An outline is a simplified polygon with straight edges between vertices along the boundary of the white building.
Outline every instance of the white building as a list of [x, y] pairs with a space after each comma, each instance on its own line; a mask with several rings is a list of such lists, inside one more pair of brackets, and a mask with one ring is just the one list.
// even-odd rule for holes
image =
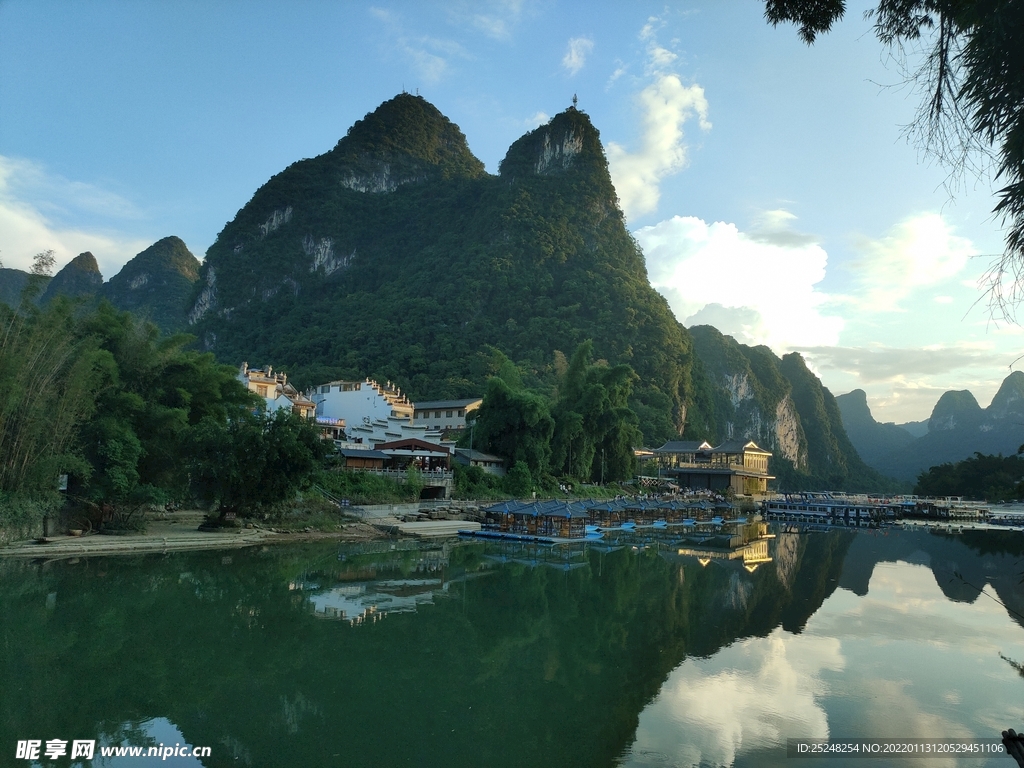
[[285, 407], [301, 417], [312, 419], [316, 414], [316, 405], [287, 382], [287, 375], [283, 373], [274, 373], [271, 366], [264, 368], [249, 368], [247, 363], [243, 362], [240, 368], [238, 378], [248, 389], [264, 399], [268, 413], [273, 413]]
[[472, 412], [479, 408], [482, 403], [482, 398], [469, 398], [471, 399], [416, 402], [414, 409], [414, 421], [419, 424], [429, 425], [433, 429], [442, 431], [466, 429], [467, 419]]
[[441, 432], [415, 423], [413, 419], [414, 406], [398, 387], [389, 382], [383, 385], [369, 378], [363, 381], [333, 381], [314, 388], [308, 395], [316, 404], [319, 417], [345, 420], [348, 443], [365, 444], [380, 444], [408, 438], [415, 438], [440, 445]]

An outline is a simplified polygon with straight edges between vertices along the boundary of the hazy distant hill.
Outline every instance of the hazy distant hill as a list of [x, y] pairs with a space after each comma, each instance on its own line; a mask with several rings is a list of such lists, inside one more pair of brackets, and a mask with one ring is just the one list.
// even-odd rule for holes
[[970, 457], [975, 453], [1013, 455], [1024, 442], [1024, 372], [1013, 372], [1006, 378], [989, 406], [983, 409], [970, 391], [952, 391], [944, 393], [937, 402], [928, 423], [928, 432], [920, 437], [906, 441], [901, 435], [904, 430], [896, 425], [875, 423], [864, 401], [863, 408], [855, 405], [855, 392], [837, 398], [843, 409], [843, 420], [851, 437], [867, 463], [884, 474], [903, 480], [915, 480], [920, 473], [933, 466]]
[[76, 257], [55, 274], [49, 282], [41, 296], [41, 302], [46, 303], [59, 294], [74, 298], [96, 296], [101, 290], [103, 283], [103, 278], [100, 272], [97, 261], [91, 252], [84, 252]]
[[916, 438], [927, 434], [928, 430], [928, 421], [926, 418], [925, 420], [913, 422], [909, 422], [896, 424], [896, 426], [906, 431]]
[[[172, 236], [159, 241], [131, 259], [109, 282], [104, 283], [96, 260], [92, 253], [86, 252], [76, 257], [53, 276], [43, 280], [44, 290], [36, 300], [44, 304], [59, 295], [86, 300], [87, 305], [104, 297], [120, 309], [129, 311], [155, 324], [165, 333], [179, 331], [187, 326], [186, 312], [201, 265], [179, 238]], [[16, 307], [30, 274], [16, 269], [0, 269], [0, 302]]]
[[[29, 273], [21, 270], [9, 268], [0, 268], [0, 303], [4, 303], [10, 306], [17, 306], [20, 302], [22, 293], [29, 279]], [[44, 278], [43, 291], [50, 278]]]
[[841, 413], [843, 424], [850, 439], [858, 453], [865, 463], [879, 471], [885, 471], [881, 459], [895, 450], [901, 449], [913, 442], [916, 437], [903, 427], [890, 423], [879, 423], [873, 418], [867, 403], [866, 393], [859, 389], [835, 398]]

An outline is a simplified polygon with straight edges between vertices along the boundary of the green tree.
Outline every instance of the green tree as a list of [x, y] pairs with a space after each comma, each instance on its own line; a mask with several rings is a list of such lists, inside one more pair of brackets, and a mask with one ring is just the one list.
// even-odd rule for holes
[[530, 470], [526, 463], [522, 461], [517, 461], [503, 479], [502, 486], [506, 493], [516, 498], [525, 498], [529, 496], [533, 489], [533, 481]]
[[288, 499], [304, 486], [322, 465], [328, 450], [317, 429], [307, 421], [282, 409], [270, 415], [260, 409], [255, 412], [239, 409], [226, 423], [208, 416], [190, 431], [188, 467], [196, 494], [206, 502], [216, 504], [222, 518], [228, 513], [247, 514]]
[[[925, 148], [953, 166], [954, 173], [963, 171], [981, 154], [984, 172], [994, 167], [993, 178], [1005, 184], [997, 192], [999, 200], [995, 210], [1007, 226], [1006, 249], [988, 274], [993, 300], [1006, 310], [1024, 300], [1024, 5], [1017, 0], [881, 0], [869, 16], [875, 20], [875, 32], [881, 43], [901, 50], [907, 44], [923, 48], [923, 65], [906, 76], [925, 94], [917, 120], [911, 130]], [[766, 19], [773, 25], [789, 21], [798, 25], [800, 36], [809, 44], [845, 14], [845, 0], [766, 0]]]
[[65, 300], [54, 301], [43, 310], [32, 304], [32, 288], [39, 284], [30, 284], [18, 312], [0, 304], [0, 491], [37, 495], [55, 492], [59, 473], [85, 470], [77, 444], [79, 430], [95, 408], [95, 389], [103, 361], [94, 344], [77, 333], [73, 304]]
[[79, 333], [94, 342], [105, 356], [102, 379], [96, 388], [97, 404], [95, 417], [81, 430], [85, 454], [94, 469], [83, 494], [96, 503], [108, 503], [130, 510], [146, 503], [184, 495], [187, 490], [186, 456], [190, 429], [205, 419], [224, 424], [229, 413], [241, 407], [253, 407], [254, 401], [238, 380], [233, 367], [216, 364], [212, 356], [185, 349], [194, 339], [186, 334], [162, 337], [154, 324], [137, 321], [130, 313], [119, 311], [105, 301], [94, 312], [83, 319]]
[[579, 345], [560, 382], [558, 400], [554, 408], [555, 429], [552, 450], [552, 466], [555, 472], [574, 479], [612, 481], [630, 478], [635, 474], [636, 464], [634, 450], [642, 441], [638, 418], [629, 405], [635, 374], [630, 366], [623, 364], [611, 367], [605, 363], [592, 363], [593, 344], [589, 340]]
[[487, 390], [476, 416], [475, 437], [482, 449], [503, 457], [511, 464], [523, 461], [535, 478], [540, 478], [548, 469], [554, 425], [547, 401], [544, 397], [525, 390], [513, 390], [502, 378], [494, 377], [489, 380]]
[[934, 466], [919, 475], [913, 493], [929, 496], [959, 496], [992, 502], [1024, 498], [1024, 457], [1017, 455], [1007, 457], [982, 454], [976, 451], [974, 456], [961, 461]]

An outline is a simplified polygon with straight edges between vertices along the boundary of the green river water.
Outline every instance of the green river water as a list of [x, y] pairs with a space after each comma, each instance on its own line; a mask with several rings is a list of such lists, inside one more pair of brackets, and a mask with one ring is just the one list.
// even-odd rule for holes
[[[1007, 727], [1024, 728], [1024, 679], [1015, 664], [1024, 662], [1024, 535], [1008, 533], [880, 532], [786, 533], [768, 541], [771, 561], [752, 566], [682, 554], [670, 538], [557, 548], [453, 541], [415, 546], [406, 542], [274, 546], [245, 550], [36, 562], [0, 560], [0, 766], [88, 764], [79, 759], [17, 759], [18, 741], [94, 740], [93, 766], [552, 766], [1013, 765], [1009, 759], [803, 760], [785, 757], [787, 738], [991, 738]], [[103, 745], [208, 745], [208, 757], [101, 757]]]

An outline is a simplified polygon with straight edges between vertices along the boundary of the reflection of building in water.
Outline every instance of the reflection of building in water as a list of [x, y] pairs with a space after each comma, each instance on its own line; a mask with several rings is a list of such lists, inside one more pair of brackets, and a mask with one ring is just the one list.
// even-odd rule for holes
[[694, 558], [704, 567], [714, 561], [740, 565], [751, 574], [762, 564], [772, 562], [769, 542], [775, 538], [774, 534], [769, 534], [767, 524], [760, 521], [737, 526], [734, 535], [722, 535], [699, 539], [688, 539], [681, 541], [675, 551], [676, 556]]
[[310, 596], [310, 602], [317, 617], [349, 621], [353, 625], [377, 621], [392, 613], [414, 613], [419, 605], [432, 603], [436, 592], [446, 592], [448, 585], [440, 579], [403, 579], [390, 581], [350, 583]]
[[701, 564], [706, 566], [713, 560], [725, 560], [730, 561], [741, 560], [744, 568], [752, 574], [759, 565], [772, 561], [769, 551], [767, 538], [752, 541], [735, 548], [721, 549], [715, 547], [687, 546], [678, 547], [677, 555], [696, 557]]
[[419, 605], [432, 604], [435, 594], [447, 592], [450, 580], [449, 563], [452, 545], [448, 543], [429, 547], [413, 542], [374, 541], [358, 545], [343, 547], [330, 563], [323, 563], [288, 583], [289, 590], [306, 594], [296, 595], [297, 602], [308, 606], [317, 617], [348, 621], [353, 625], [381, 620], [389, 614], [415, 612]]
[[497, 563], [518, 563], [532, 568], [542, 566], [565, 571], [572, 570], [589, 565], [587, 546], [579, 547], [559, 547], [533, 542], [522, 542], [506, 541], [489, 543], [486, 549], [485, 559]]

